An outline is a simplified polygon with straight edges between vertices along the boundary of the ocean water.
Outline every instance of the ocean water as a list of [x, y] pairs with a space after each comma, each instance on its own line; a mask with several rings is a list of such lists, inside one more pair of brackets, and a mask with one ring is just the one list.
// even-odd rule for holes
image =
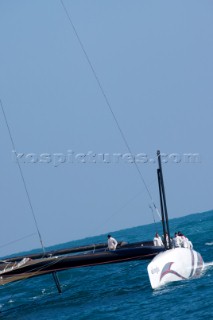
[[[172, 234], [176, 231], [182, 231], [193, 243], [195, 251], [200, 252], [205, 262], [205, 268], [202, 276], [196, 279], [175, 282], [155, 290], [151, 289], [147, 272], [148, 261], [136, 261], [125, 263], [74, 269], [62, 272], [58, 274], [62, 286], [63, 294], [58, 294], [51, 275], [30, 279], [0, 287], [0, 319], [27, 320], [37, 319], [41, 320], [46, 319], [63, 320], [73, 319], [82, 320], [135, 319], [153, 320], [176, 319], [213, 319], [213, 211], [190, 215], [170, 221], [170, 229]], [[151, 240], [156, 230], [161, 233], [160, 223], [118, 231], [112, 234], [119, 240], [128, 241]], [[91, 243], [104, 242], [106, 238], [102, 236], [75, 241], [51, 248], [57, 249], [61, 247], [66, 247]]]

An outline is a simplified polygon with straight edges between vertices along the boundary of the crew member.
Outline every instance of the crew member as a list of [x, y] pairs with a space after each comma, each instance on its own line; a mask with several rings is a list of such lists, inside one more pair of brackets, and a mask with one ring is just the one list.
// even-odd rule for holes
[[109, 250], [115, 250], [117, 246], [118, 243], [116, 239], [115, 239], [110, 235], [108, 235], [108, 246]]
[[192, 242], [185, 236], [184, 236], [179, 230], [178, 235], [180, 239], [180, 241], [181, 247], [191, 249], [193, 248]]
[[161, 238], [158, 233], [156, 233], [154, 239], [153, 238], [154, 246], [164, 246], [164, 245]]
[[181, 241], [180, 237], [179, 237], [177, 232], [176, 231], [173, 239], [172, 241], [173, 243], [173, 248], [177, 248], [181, 247]]

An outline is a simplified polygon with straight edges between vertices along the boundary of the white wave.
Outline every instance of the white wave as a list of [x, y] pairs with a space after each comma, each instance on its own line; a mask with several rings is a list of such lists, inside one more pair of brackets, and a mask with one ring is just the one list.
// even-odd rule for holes
[[212, 267], [213, 265], [213, 261], [211, 262], [205, 263], [204, 266], [205, 268]]
[[205, 243], [205, 245], [212, 246], [213, 244], [213, 242], [209, 242]]

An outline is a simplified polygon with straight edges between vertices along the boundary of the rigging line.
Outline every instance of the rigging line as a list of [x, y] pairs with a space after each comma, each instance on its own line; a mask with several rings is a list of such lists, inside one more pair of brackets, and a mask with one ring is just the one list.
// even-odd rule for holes
[[156, 224], [155, 217], [154, 216], [153, 209], [151, 205], [149, 205], [149, 207], [152, 213], [154, 223]]
[[32, 233], [23, 237], [7, 243], [6, 244], [0, 245], [0, 248], [2, 248], [12, 244], [23, 240], [24, 239], [34, 236], [34, 235], [38, 233]]
[[[60, 0], [62, 6], [68, 19], [81, 48], [90, 67], [94, 77], [95, 78], [101, 92], [110, 111], [113, 117], [119, 131], [128, 150], [130, 154], [132, 154], [131, 149], [128, 143], [123, 131], [120, 126], [118, 121], [112, 108], [108, 98], [104, 90], [100, 80], [87, 53], [85, 48], [72, 21], [71, 17], [63, 1], [64, 0]], [[158, 214], [159, 214], [159, 212], [154, 202], [150, 191], [148, 187], [136, 162], [134, 162], [137, 171], [138, 171], [140, 178], [142, 181], [152, 202], [154, 207]]]
[[42, 249], [45, 254], [45, 250], [42, 239], [39, 229], [36, 217], [31, 200], [27, 187], [26, 183], [21, 166], [18, 159], [16, 150], [15, 145], [7, 119], [1, 99], [0, 98], [0, 103], [2, 111], [5, 121], [8, 131], [13, 149], [15, 153], [17, 160], [17, 162], [19, 169], [21, 177], [24, 187], [28, 201], [31, 211], [34, 221], [41, 245]]
[[[157, 231], [157, 224], [155, 220], [155, 217], [152, 206], [150, 204], [149, 206], [150, 210], [151, 210], [154, 222], [156, 233]], [[160, 221], [162, 219], [160, 216]]]
[[[143, 195], [145, 191], [143, 191], [145, 190], [141, 191], [132, 197], [128, 200], [121, 206], [110, 215], [100, 226], [104, 224], [106, 226], [111, 219], [116, 216], [122, 212], [121, 210], [128, 206], [129, 203], [136, 199], [139, 195]], [[154, 222], [156, 222], [154, 216], [153, 210], [151, 206], [152, 205], [149, 205], [149, 209], [150, 207], [152, 211], [152, 214]], [[149, 185], [149, 186], [153, 184], [156, 180], [155, 178]], [[159, 215], [159, 219], [161, 220], [161, 218]], [[93, 232], [92, 234], [94, 234]]]

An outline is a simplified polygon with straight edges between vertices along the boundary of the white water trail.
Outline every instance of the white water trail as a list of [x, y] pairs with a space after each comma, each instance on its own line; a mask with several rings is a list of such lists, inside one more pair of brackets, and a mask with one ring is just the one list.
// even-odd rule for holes
[[205, 269], [211, 267], [213, 267], [213, 261], [211, 262], [205, 263], [204, 266]]

